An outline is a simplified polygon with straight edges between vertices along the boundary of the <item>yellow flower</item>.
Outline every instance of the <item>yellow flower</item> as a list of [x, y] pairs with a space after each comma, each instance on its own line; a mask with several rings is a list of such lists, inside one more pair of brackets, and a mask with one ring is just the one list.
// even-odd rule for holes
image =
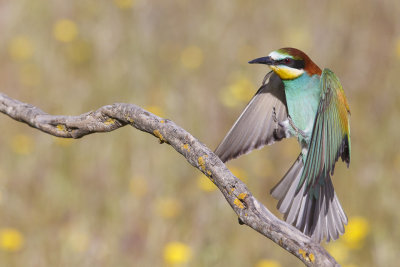
[[400, 36], [397, 40], [395, 47], [395, 52], [398, 59], [400, 59]]
[[170, 197], [166, 198], [161, 198], [156, 201], [156, 211], [161, 217], [166, 218], [172, 218], [177, 216], [181, 211], [181, 204], [177, 199]]
[[163, 252], [165, 264], [166, 263], [172, 265], [177, 265], [186, 263], [190, 260], [192, 256], [192, 252], [190, 247], [185, 244], [181, 242], [169, 242], [164, 248], [164, 254]]
[[230, 166], [229, 168], [233, 175], [240, 179], [242, 182], [247, 183], [248, 181], [248, 176], [247, 172], [243, 169], [234, 166]]
[[244, 77], [238, 77], [229, 86], [222, 91], [221, 92], [220, 98], [222, 102], [225, 106], [232, 107], [233, 107], [249, 102], [249, 101], [255, 92], [255, 88], [254, 84]]
[[252, 83], [247, 79], [245, 78], [241, 78], [243, 79], [238, 79], [230, 88], [230, 92], [232, 93], [234, 98], [242, 102], [248, 102], [252, 96], [254, 92], [254, 87]]
[[142, 177], [135, 177], [130, 180], [130, 182], [129, 187], [131, 192], [134, 196], [139, 198], [143, 196], [147, 193], [148, 189], [148, 185], [147, 180]]
[[17, 230], [12, 228], [3, 228], [1, 229], [0, 230], [0, 247], [2, 250], [11, 252], [15, 251], [19, 251], [23, 246], [24, 242], [24, 238], [22, 234]]
[[135, 1], [133, 0], [114, 0], [114, 2], [119, 8], [123, 9], [127, 9], [133, 7], [133, 6], [135, 3]]
[[27, 155], [33, 152], [34, 144], [32, 138], [26, 135], [22, 134], [18, 134], [12, 137], [11, 144], [12, 150], [17, 154], [23, 155]]
[[156, 105], [148, 105], [150, 106], [146, 106], [144, 109], [152, 113], [157, 116], [162, 117], [166, 116], [165, 115], [165, 113], [161, 107]]
[[76, 23], [70, 20], [66, 19], [62, 19], [57, 21], [54, 25], [53, 30], [53, 35], [55, 39], [61, 42], [65, 42], [66, 43], [71, 42], [76, 39], [78, 33], [78, 29]]
[[189, 46], [184, 49], [181, 54], [181, 63], [185, 68], [190, 69], [196, 69], [200, 67], [202, 65], [203, 61], [203, 52], [201, 48], [193, 45], [194, 46]]
[[23, 36], [18, 36], [14, 38], [10, 41], [9, 48], [9, 53], [12, 59], [16, 60], [17, 61], [22, 61], [30, 59], [32, 56], [34, 51], [33, 46], [31, 42], [27, 37]]
[[281, 264], [278, 262], [274, 260], [265, 259], [261, 259], [263, 260], [258, 261], [255, 266], [256, 267], [281, 267]]
[[197, 186], [202, 190], [206, 192], [211, 192], [216, 190], [217, 188], [213, 182], [207, 177], [203, 174], [199, 174], [197, 178]]
[[369, 225], [368, 221], [364, 218], [362, 217], [356, 216], [351, 218], [350, 217], [348, 225], [345, 230], [345, 233], [342, 238], [346, 246], [350, 249], [357, 249], [361, 248], [364, 243], [365, 238], [369, 232]]

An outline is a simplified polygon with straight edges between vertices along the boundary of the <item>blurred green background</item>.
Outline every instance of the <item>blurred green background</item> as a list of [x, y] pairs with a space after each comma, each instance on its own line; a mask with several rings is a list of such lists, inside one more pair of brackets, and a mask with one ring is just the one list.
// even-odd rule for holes
[[[220, 142], [260, 84], [268, 67], [248, 65], [247, 61], [265, 55], [278, 48], [290, 46], [304, 50], [320, 67], [329, 67], [340, 77], [351, 107], [352, 161], [349, 169], [342, 163], [337, 164], [334, 177], [335, 188], [350, 221], [344, 237], [326, 246], [343, 266], [397, 266], [400, 247], [400, 213], [397, 206], [400, 201], [400, 123], [400, 94], [398, 83], [400, 68], [400, 1], [393, 0], [347, 1], [246, 1], [242, 0], [200, 1], [179, 0], [167, 1], [124, 0], [96, 1], [38, 1], [21, 0], [0, 2], [0, 91], [12, 97], [32, 104], [51, 114], [76, 115], [116, 102], [134, 103], [160, 116], [173, 120], [212, 149]], [[303, 266], [298, 260], [270, 241], [249, 228], [238, 224], [234, 213], [213, 185], [168, 145], [160, 145], [156, 138], [127, 126], [112, 133], [91, 135], [78, 140], [56, 138], [0, 115], [0, 266], [251, 266], [260, 267]], [[296, 140], [287, 140], [229, 162], [228, 167], [247, 184], [254, 195], [276, 214], [276, 201], [269, 196], [269, 191], [285, 173], [300, 152]]]

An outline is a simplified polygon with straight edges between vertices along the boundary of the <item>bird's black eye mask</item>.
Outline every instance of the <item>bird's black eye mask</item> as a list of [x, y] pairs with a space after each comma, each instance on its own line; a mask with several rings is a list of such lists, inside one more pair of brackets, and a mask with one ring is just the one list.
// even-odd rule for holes
[[305, 68], [305, 61], [301, 59], [295, 59], [288, 57], [283, 59], [277, 60], [272, 59], [270, 56], [266, 56], [268, 57], [262, 57], [249, 61], [249, 64], [257, 64], [276, 65], [284, 65], [290, 67], [290, 68], [303, 69]]
[[276, 60], [273, 65], [285, 65], [291, 68], [302, 69], [306, 68], [305, 67], [305, 63], [304, 60], [300, 59], [285, 58], [281, 60]]

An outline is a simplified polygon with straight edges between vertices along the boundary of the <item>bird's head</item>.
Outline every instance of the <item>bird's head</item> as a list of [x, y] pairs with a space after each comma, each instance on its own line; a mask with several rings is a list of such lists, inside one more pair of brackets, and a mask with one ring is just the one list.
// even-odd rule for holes
[[269, 65], [274, 72], [283, 80], [290, 80], [295, 79], [306, 73], [310, 76], [316, 75], [321, 75], [322, 71], [305, 53], [297, 49], [293, 48], [282, 48], [277, 50], [270, 53], [267, 57], [263, 57], [255, 59], [249, 62], [251, 64], [264, 64]]

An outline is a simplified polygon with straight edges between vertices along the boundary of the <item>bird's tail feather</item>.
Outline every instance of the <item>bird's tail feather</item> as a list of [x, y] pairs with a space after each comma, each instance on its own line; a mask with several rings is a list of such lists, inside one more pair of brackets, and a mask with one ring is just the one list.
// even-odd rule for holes
[[277, 206], [279, 211], [284, 214], [285, 221], [291, 224], [307, 235], [311, 237], [318, 242], [325, 238], [327, 242], [337, 239], [339, 235], [344, 233], [344, 224], [347, 224], [347, 218], [334, 191], [333, 185], [330, 176], [322, 179], [323, 183], [318, 183], [310, 188], [305, 181], [298, 190], [298, 188], [304, 166], [301, 153], [296, 161], [285, 175], [275, 187], [271, 191], [271, 195], [279, 201]]

